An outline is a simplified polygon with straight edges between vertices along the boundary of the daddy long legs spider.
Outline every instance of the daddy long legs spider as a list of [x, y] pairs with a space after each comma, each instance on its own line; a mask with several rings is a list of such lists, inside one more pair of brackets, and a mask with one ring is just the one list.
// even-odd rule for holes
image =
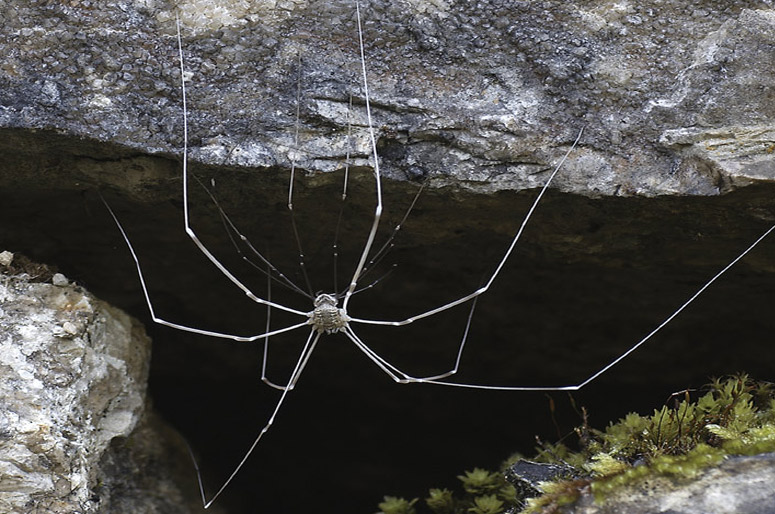
[[[735, 263], [769, 234], [772, 228], [755, 241], [717, 274], [713, 276], [650, 333], [585, 379], [575, 383], [542, 386], [522, 385], [505, 385], [456, 381], [452, 378], [457, 368], [457, 360], [449, 371], [423, 376], [412, 375], [374, 350], [368, 340], [359, 336], [358, 326], [402, 327], [430, 318], [464, 304], [471, 305], [467, 313], [474, 314], [473, 303], [488, 291], [500, 276], [502, 270], [514, 251], [523, 231], [555, 175], [561, 170], [563, 159], [556, 163], [505, 250], [492, 269], [487, 271], [480, 285], [459, 297], [411, 315], [394, 319], [360, 317], [351, 313], [356, 291], [367, 284], [361, 279], [375, 248], [380, 247], [376, 240], [382, 216], [382, 193], [379, 168], [380, 159], [372, 120], [367, 75], [367, 64], [360, 25], [360, 6], [356, 3], [362, 84], [362, 99], [366, 115], [371, 162], [373, 166], [375, 206], [362, 248], [343, 294], [325, 289], [323, 293], [313, 292], [309, 308], [301, 309], [273, 300], [270, 296], [257, 293], [242, 279], [233, 274], [199, 237], [190, 218], [190, 184], [187, 154], [187, 141], [184, 147], [183, 170], [183, 202], [185, 231], [197, 248], [223, 276], [257, 304], [298, 317], [296, 322], [253, 335], [243, 335], [197, 327], [168, 320], [164, 314], [155, 312], [152, 296], [147, 287], [140, 262], [143, 258], [135, 253], [129, 237], [119, 225], [137, 266], [148, 307], [157, 323], [189, 333], [244, 342], [261, 341], [273, 336], [306, 329], [306, 340], [289, 375], [285, 380], [266, 426], [254, 440], [231, 474], [214, 493], [203, 501], [207, 507], [219, 497], [238, 473], [285, 403], [291, 385], [295, 384], [306, 367], [313, 351], [325, 333], [337, 332], [344, 336], [374, 365], [394, 381], [400, 383], [425, 383], [472, 389], [483, 389], [503, 391], [567, 391], [578, 390], [604, 373], [646, 342], [679, 314]], [[458, 357], [465, 346], [471, 319], [470, 314], [462, 317]], [[184, 138], [188, 135], [184, 80], [182, 88], [184, 116]], [[181, 75], [186, 76], [181, 39], [178, 35]], [[567, 157], [582, 136], [580, 132], [575, 143], [568, 144]], [[282, 279], [271, 267], [268, 276]]]

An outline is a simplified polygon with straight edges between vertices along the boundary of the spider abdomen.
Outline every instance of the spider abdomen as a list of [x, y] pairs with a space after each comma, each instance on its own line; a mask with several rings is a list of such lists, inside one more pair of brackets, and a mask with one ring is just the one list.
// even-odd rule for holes
[[337, 307], [337, 300], [335, 296], [330, 294], [319, 294], [314, 301], [314, 310], [309, 314], [310, 318], [310, 323], [317, 332], [333, 333], [343, 330], [347, 325], [349, 318], [344, 310]]

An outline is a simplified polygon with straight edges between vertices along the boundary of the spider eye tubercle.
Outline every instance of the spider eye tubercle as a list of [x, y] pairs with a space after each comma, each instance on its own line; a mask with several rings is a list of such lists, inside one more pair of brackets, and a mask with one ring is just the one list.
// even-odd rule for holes
[[338, 301], [335, 295], [330, 294], [320, 293], [315, 299], [313, 303], [316, 308], [322, 305], [329, 305], [335, 307], [337, 306]]

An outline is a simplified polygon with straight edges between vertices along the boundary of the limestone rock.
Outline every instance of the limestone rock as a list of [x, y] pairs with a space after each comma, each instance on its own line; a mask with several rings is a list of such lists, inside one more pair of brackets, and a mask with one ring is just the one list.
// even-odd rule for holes
[[[74, 513], [190, 513], [172, 477], [164, 473], [172, 468], [172, 462], [152, 463], [148, 459], [174, 456], [175, 452], [162, 446], [159, 434], [166, 433], [168, 441], [174, 441], [160, 424], [146, 416], [146, 395], [150, 345], [142, 327], [132, 318], [92, 296], [81, 287], [67, 283], [61, 274], [58, 285], [40, 282], [26, 273], [12, 276], [4, 273], [0, 275], [0, 446], [0, 511], [9, 514], [36, 512]], [[120, 450], [128, 445], [132, 451]]]
[[584, 514], [616, 514], [626, 512], [630, 514], [653, 514], [669, 512], [676, 514], [770, 514], [775, 508], [775, 491], [772, 486], [775, 480], [775, 454], [763, 454], [754, 456], [730, 457], [718, 466], [707, 470], [695, 479], [679, 481], [665, 478], [648, 480], [626, 488], [597, 503], [591, 495], [586, 495], [573, 506], [560, 509], [563, 513]]
[[[635, 2], [542, 2], [489, 0], [432, 2], [372, 0], [361, 5], [369, 78], [384, 175], [400, 179], [430, 177], [436, 185], [450, 184], [483, 191], [537, 187], [583, 125], [587, 133], [556, 187], [582, 195], [714, 195], [757, 180], [773, 181], [774, 109], [770, 101], [775, 63], [769, 48], [775, 38], [775, 12], [767, 2], [748, 0], [732, 4], [660, 2], [659, 7]], [[296, 166], [309, 172], [339, 170], [348, 154], [354, 165], [367, 165], [369, 156], [353, 0], [268, 2], [261, 0], [182, 1], [178, 2], [97, 0], [53, 3], [42, 0], [9, 0], [1, 8], [0, 52], [6, 57], [0, 76], [0, 128], [48, 131], [117, 144], [148, 154], [180, 154], [181, 138], [180, 74], [175, 37], [175, 6], [180, 14], [188, 81], [192, 159], [209, 164], [266, 168]], [[163, 172], [145, 158], [107, 176], [98, 163], [76, 170], [82, 178], [132, 189]], [[6, 137], [34, 137], [28, 132], [6, 133]], [[139, 167], [145, 176], [127, 173]], [[297, 95], [301, 123], [296, 122]]]

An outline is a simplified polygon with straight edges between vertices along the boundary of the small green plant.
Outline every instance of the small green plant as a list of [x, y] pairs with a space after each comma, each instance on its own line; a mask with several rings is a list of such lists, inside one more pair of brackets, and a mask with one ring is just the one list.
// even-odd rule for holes
[[504, 502], [498, 499], [496, 495], [486, 495], [473, 498], [474, 505], [467, 510], [474, 514], [498, 514], [504, 511], [503, 510]]
[[503, 479], [498, 473], [492, 472], [476, 467], [473, 471], [466, 471], [464, 475], [458, 476], [458, 479], [463, 483], [463, 487], [466, 492], [475, 495], [481, 495], [493, 492], [500, 488], [503, 484]]
[[414, 508], [414, 504], [419, 500], [415, 499], [409, 501], [399, 497], [385, 496], [383, 501], [378, 506], [383, 514], [416, 514], [416, 510]]
[[532, 512], [554, 512], [558, 507], [575, 502], [588, 487], [591, 481], [588, 479], [575, 479], [571, 480], [562, 480], [546, 482], [541, 484], [542, 495], [535, 497], [525, 499], [524, 508], [519, 512], [529, 513]]
[[431, 489], [428, 496], [425, 501], [429, 508], [436, 514], [453, 514], [455, 511], [455, 502], [452, 491], [445, 489]]

